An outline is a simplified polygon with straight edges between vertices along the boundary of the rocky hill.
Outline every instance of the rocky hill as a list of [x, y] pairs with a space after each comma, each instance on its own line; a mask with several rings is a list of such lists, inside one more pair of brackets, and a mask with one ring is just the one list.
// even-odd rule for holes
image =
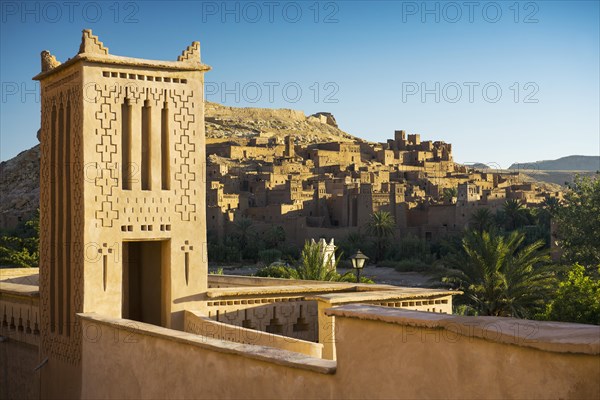
[[553, 160], [546, 160], [533, 162], [517, 163], [510, 166], [509, 169], [520, 169], [544, 171], [600, 171], [600, 156], [592, 156], [572, 155]]
[[205, 102], [206, 137], [212, 139], [224, 139], [249, 138], [257, 136], [265, 137], [294, 135], [297, 143], [309, 143], [333, 141], [344, 142], [361, 140], [339, 129], [332, 115], [327, 113], [318, 113], [307, 117], [302, 111], [287, 109], [241, 108], [224, 106], [216, 103]]
[[30, 149], [22, 152], [12, 159], [0, 163], [0, 229], [12, 228], [20, 222], [28, 220], [33, 213], [39, 206], [39, 168], [40, 146], [38, 145]]

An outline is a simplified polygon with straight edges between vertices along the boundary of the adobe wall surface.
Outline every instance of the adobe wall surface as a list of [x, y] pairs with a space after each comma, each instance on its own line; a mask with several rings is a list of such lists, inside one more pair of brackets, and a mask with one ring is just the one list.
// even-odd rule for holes
[[287, 351], [251, 345], [226, 342], [140, 323], [109, 319], [93, 314], [82, 314], [83, 329], [94, 326], [103, 334], [83, 340], [83, 398], [303, 398], [376, 398], [413, 399], [422, 398], [485, 399], [598, 398], [600, 394], [597, 378], [600, 374], [600, 327], [586, 325], [536, 322], [503, 318], [462, 317], [360, 305], [351, 305], [329, 309], [328, 314], [336, 318], [337, 362], [313, 358]]
[[38, 372], [33, 372], [34, 368], [39, 364], [39, 351], [38, 346], [31, 345], [8, 339], [0, 342], [0, 399], [39, 399], [40, 394], [39, 387], [40, 377]]
[[[253, 399], [276, 398], [298, 398], [311, 399], [332, 397], [332, 384], [336, 378], [326, 374], [333, 369], [335, 363], [281, 350], [271, 350], [262, 346], [233, 343], [176, 331], [177, 339], [167, 336], [173, 331], [140, 323], [136, 323], [142, 331], [135, 331], [88, 320], [83, 322], [84, 330], [94, 323], [101, 328], [101, 335], [84, 341], [82, 398], [110, 398], [114, 399], [131, 398], [218, 398], [222, 399], [237, 398]], [[307, 362], [313, 362], [313, 367], [299, 368]], [[114, 336], [122, 338], [115, 343]]]
[[337, 375], [341, 382], [353, 382], [353, 388], [342, 385], [334, 389], [338, 397], [343, 398], [357, 396], [356, 388], [366, 388], [360, 395], [370, 398], [515, 399], [580, 398], [592, 399], [600, 397], [600, 386], [597, 378], [600, 374], [599, 350], [600, 346], [600, 327], [586, 325], [544, 322], [488, 317], [464, 317], [387, 309], [376, 307], [352, 305], [331, 310], [336, 319]]
[[302, 340], [287, 336], [283, 336], [254, 329], [250, 329], [225, 323], [215, 321], [202, 315], [198, 312], [186, 311], [184, 319], [185, 320], [184, 331], [203, 336], [240, 343], [252, 344], [271, 347], [303, 354], [313, 357], [321, 358], [322, 354], [323, 345], [309, 341]]

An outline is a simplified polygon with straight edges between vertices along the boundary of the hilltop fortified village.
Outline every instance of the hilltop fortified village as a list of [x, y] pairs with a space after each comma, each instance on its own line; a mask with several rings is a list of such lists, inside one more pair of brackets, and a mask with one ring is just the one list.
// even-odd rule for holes
[[[435, 240], [448, 234], [462, 231], [468, 224], [473, 213], [480, 208], [488, 208], [493, 212], [510, 199], [516, 199], [528, 206], [536, 206], [548, 197], [561, 196], [560, 192], [548, 190], [540, 185], [524, 182], [519, 172], [501, 173], [490, 170], [482, 172], [453, 162], [451, 143], [422, 141], [420, 135], [396, 131], [393, 138], [384, 143], [371, 143], [348, 136], [314, 136], [306, 138], [301, 129], [307, 125], [314, 130], [321, 124], [338, 129], [333, 115], [321, 113], [307, 117], [300, 111], [287, 110], [242, 109], [242, 115], [251, 123], [241, 132], [251, 132], [240, 137], [218, 137], [219, 127], [236, 125], [240, 116], [227, 107], [207, 103], [209, 137], [207, 141], [207, 229], [221, 238], [226, 235], [231, 224], [241, 217], [251, 218], [258, 226], [280, 225], [285, 229], [287, 239], [300, 246], [307, 237], [332, 237], [339, 239], [365, 226], [375, 211], [386, 211], [393, 215], [399, 235], [411, 234], [427, 240]], [[295, 133], [289, 128], [286, 136], [272, 132], [272, 126], [261, 126], [260, 119], [287, 121], [304, 123]]]
[[[398, 132], [395, 139], [384, 145], [348, 142], [300, 146], [292, 135], [279, 140], [259, 137], [247, 143], [209, 143], [215, 155], [208, 168], [210, 191], [206, 190], [202, 168], [205, 155], [203, 84], [208, 67], [200, 62], [200, 43], [194, 42], [174, 62], [115, 57], [91, 31], [85, 29], [78, 54], [61, 64], [48, 52], [42, 52], [41, 91], [40, 268], [3, 270], [0, 289], [1, 398], [321, 398], [598, 398], [599, 352], [598, 327], [489, 317], [452, 316], [453, 291], [377, 285], [232, 276], [207, 275], [206, 231], [214, 214], [216, 229], [227, 230], [216, 217], [232, 220], [240, 211], [260, 221], [293, 216], [318, 229], [357, 227], [372, 210], [388, 207], [398, 219], [399, 229], [411, 229], [419, 216], [430, 219], [422, 226], [453, 229], [463, 224], [471, 204], [490, 204], [494, 195], [516, 196], [530, 192], [495, 174], [473, 174], [453, 165], [450, 146], [440, 142], [420, 142], [419, 137]], [[458, 200], [440, 201], [441, 189], [459, 184]], [[440, 227], [433, 219], [435, 206], [449, 217]], [[334, 123], [333, 116], [323, 114], [311, 117], [326, 125]], [[424, 210], [412, 212], [419, 196], [428, 202]], [[215, 209], [205, 214], [207, 196]]]

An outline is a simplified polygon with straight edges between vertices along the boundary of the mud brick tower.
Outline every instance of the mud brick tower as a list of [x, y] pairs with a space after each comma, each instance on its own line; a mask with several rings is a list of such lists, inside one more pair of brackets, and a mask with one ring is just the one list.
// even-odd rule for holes
[[157, 61], [113, 56], [90, 30], [84, 30], [78, 55], [61, 64], [47, 51], [42, 52], [42, 72], [35, 77], [41, 84], [41, 234], [40, 252], [41, 360], [48, 360], [42, 371], [42, 392], [49, 396], [55, 393], [79, 395], [82, 380], [72, 379], [80, 368], [82, 339], [95, 333], [83, 332], [77, 322], [77, 313], [90, 312], [178, 329], [183, 327], [183, 303], [189, 307], [207, 291], [207, 274], [205, 206], [205, 140], [203, 94], [204, 74], [210, 68], [200, 62], [200, 44], [194, 41], [175, 61]]

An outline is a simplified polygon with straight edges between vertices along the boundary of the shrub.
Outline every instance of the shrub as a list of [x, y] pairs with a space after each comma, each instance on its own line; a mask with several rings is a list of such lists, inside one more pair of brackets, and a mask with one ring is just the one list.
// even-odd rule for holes
[[550, 320], [557, 321], [593, 324], [600, 325], [600, 280], [592, 276], [586, 274], [585, 268], [579, 264], [575, 264], [568, 273], [567, 279], [559, 283], [555, 299], [547, 306], [545, 318]]
[[290, 267], [280, 263], [273, 263], [273, 264], [260, 268], [255, 274], [255, 276], [262, 277], [282, 278], [289, 279], [291, 278]]
[[241, 255], [240, 250], [233, 246], [229, 246], [222, 244], [208, 244], [208, 254], [209, 262], [239, 262], [241, 259]]
[[266, 249], [268, 250], [263, 250], [258, 252], [258, 258], [259, 260], [267, 265], [269, 265], [276, 261], [280, 260], [282, 257], [282, 253], [280, 250], [276, 249]]
[[[341, 275], [337, 281], [342, 282], [356, 283], [356, 277], [352, 272], [348, 272], [347, 274]], [[376, 283], [374, 281], [369, 278], [362, 276], [360, 278], [360, 283], [372, 284]]]

